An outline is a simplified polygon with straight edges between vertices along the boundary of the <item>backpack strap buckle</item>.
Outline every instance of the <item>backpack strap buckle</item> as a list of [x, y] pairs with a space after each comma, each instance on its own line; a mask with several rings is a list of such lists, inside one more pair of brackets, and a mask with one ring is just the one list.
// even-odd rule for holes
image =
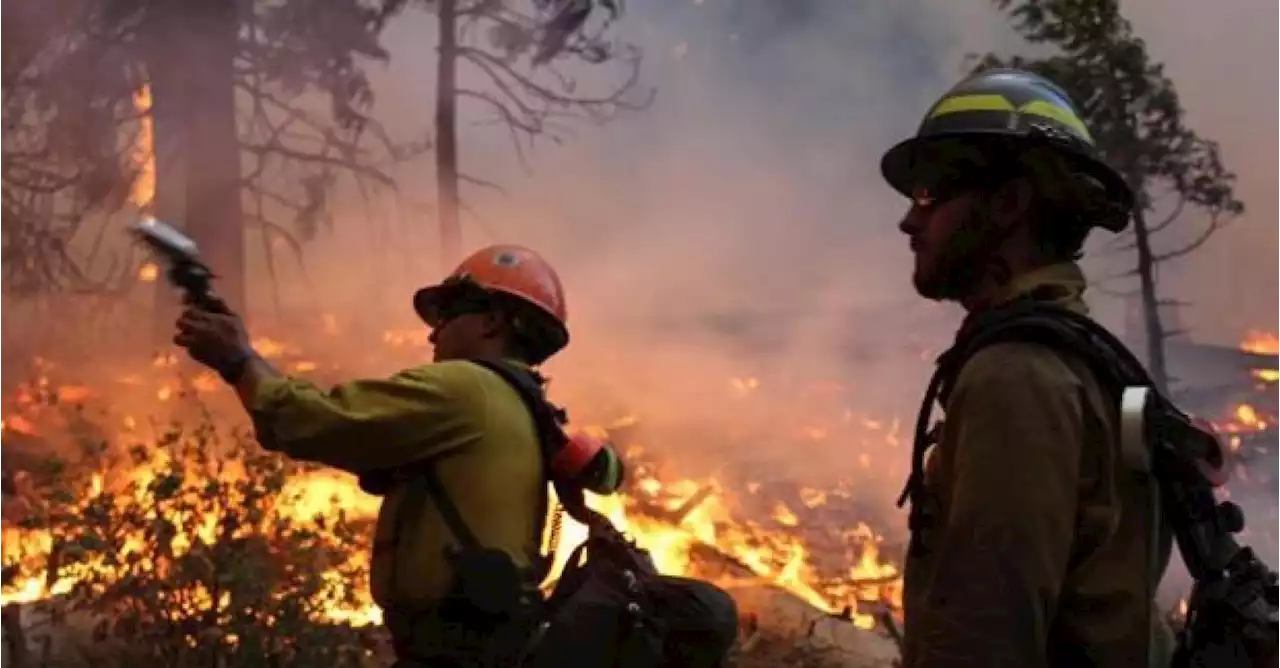
[[1130, 386], [1123, 389], [1121, 397], [1119, 434], [1121, 455], [1130, 471], [1146, 475], [1152, 474], [1151, 454], [1149, 448], [1147, 417], [1152, 396], [1151, 388], [1142, 386]]

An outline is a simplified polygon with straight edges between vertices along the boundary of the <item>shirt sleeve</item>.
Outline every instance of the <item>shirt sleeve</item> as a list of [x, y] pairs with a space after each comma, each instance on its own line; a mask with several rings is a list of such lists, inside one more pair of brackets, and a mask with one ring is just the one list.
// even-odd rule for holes
[[249, 409], [259, 441], [265, 448], [302, 460], [318, 462], [354, 473], [381, 470], [425, 459], [457, 448], [477, 438], [479, 430], [464, 407], [467, 395], [476, 391], [476, 378], [458, 364], [442, 363], [410, 369], [386, 379], [355, 380], [325, 391], [306, 381], [287, 377], [265, 379], [257, 388]]
[[915, 668], [1034, 668], [1046, 666], [1048, 635], [1067, 567], [1074, 533], [1084, 423], [1082, 385], [1052, 350], [1029, 343], [998, 344], [976, 354], [961, 372], [947, 408], [943, 446], [953, 450], [950, 502], [937, 544], [936, 566], [926, 594], [924, 607], [910, 624], [921, 649]]

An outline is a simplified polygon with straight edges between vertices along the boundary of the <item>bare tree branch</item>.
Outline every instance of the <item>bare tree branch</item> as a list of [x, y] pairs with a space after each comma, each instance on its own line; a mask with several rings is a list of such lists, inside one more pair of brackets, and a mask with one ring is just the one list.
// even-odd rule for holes
[[1201, 233], [1191, 241], [1177, 249], [1153, 255], [1152, 259], [1153, 263], [1161, 263], [1187, 255], [1200, 247], [1222, 226], [1224, 218], [1216, 212], [1211, 214], [1209, 223]]
[[488, 189], [503, 195], [507, 195], [507, 191], [499, 185], [493, 182], [483, 179], [465, 174], [460, 172], [458, 176], [460, 182]]
[[1138, 295], [1138, 290], [1117, 290], [1106, 286], [1100, 282], [1095, 283], [1091, 282], [1090, 288], [1108, 296], [1116, 298], [1127, 299], [1132, 298]]
[[1149, 232], [1153, 234], [1166, 228], [1178, 219], [1182, 212], [1188, 200], [1187, 195], [1179, 193], [1177, 196], [1177, 201], [1170, 213], [1164, 219], [1158, 223], [1149, 227]]

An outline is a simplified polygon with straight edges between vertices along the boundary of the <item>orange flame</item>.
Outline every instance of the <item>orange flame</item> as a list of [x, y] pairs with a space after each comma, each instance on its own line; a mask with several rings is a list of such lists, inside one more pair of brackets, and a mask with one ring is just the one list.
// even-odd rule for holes
[[1246, 338], [1240, 343], [1240, 348], [1245, 351], [1257, 354], [1270, 355], [1275, 355], [1280, 354], [1280, 337], [1275, 333], [1253, 330], [1247, 331]]
[[[588, 497], [588, 503], [649, 551], [658, 569], [666, 574], [696, 576], [702, 548], [709, 548], [761, 580], [787, 590], [822, 611], [833, 614], [845, 611], [857, 627], [870, 628], [876, 623], [871, 615], [858, 611], [858, 604], [876, 600], [900, 609], [901, 583], [897, 568], [880, 556], [881, 538], [862, 522], [833, 545], [817, 548], [799, 534], [806, 529], [806, 511], [852, 495], [845, 483], [834, 489], [797, 487], [798, 503], [791, 505], [770, 498], [755, 521], [740, 516], [740, 500], [763, 489], [758, 483], [747, 483], [728, 495], [717, 480], [663, 479], [652, 473], [637, 474], [629, 496]], [[56, 388], [45, 378], [35, 388], [72, 401], [109, 395], [117, 412], [106, 424], [117, 425], [117, 440], [129, 443], [143, 442], [153, 421], [144, 417], [157, 410], [178, 409], [193, 393], [209, 395], [223, 386], [207, 372], [181, 382], [172, 375], [181, 368], [175, 355], [160, 355], [147, 367], [118, 378], [117, 390], [95, 391], [80, 385]], [[289, 480], [282, 495], [285, 520], [302, 524], [320, 513], [340, 507], [349, 517], [372, 518], [378, 513], [379, 500], [362, 492], [353, 476], [335, 472], [302, 474]], [[324, 619], [358, 625], [381, 622], [381, 614], [366, 591], [353, 591], [336, 568], [323, 573], [336, 589], [350, 592], [345, 603], [325, 603]], [[68, 592], [79, 577], [73, 571], [50, 579], [46, 573], [29, 573], [5, 585], [0, 595], [0, 603], [33, 601]], [[48, 555], [55, 538], [48, 533], [4, 527], [3, 554], [5, 562]], [[36, 403], [21, 391], [7, 403], [2, 432], [30, 434], [46, 430]], [[261, 354], [297, 374], [329, 366], [301, 358], [297, 347], [263, 337], [253, 342]], [[586, 528], [565, 517], [559, 536], [553, 573], [558, 573], [574, 547], [585, 538]], [[137, 489], [145, 489], [168, 462], [160, 451], [149, 461], [137, 464], [126, 473]], [[891, 445], [897, 435], [897, 421], [864, 420], [850, 415], [846, 422]], [[174, 552], [179, 555], [198, 538], [212, 539], [218, 516], [211, 512], [195, 520], [193, 534], [175, 539]], [[821, 577], [812, 557], [832, 551], [849, 566], [845, 572]], [[416, 354], [417, 336], [401, 336], [388, 332], [384, 339], [386, 349]], [[728, 391], [737, 394], [760, 391], [760, 381], [750, 378], [731, 381]], [[368, 566], [368, 553], [351, 553], [348, 565]], [[232, 463], [219, 477], [246, 475]], [[131, 405], [119, 390], [136, 393], [140, 405]], [[147, 544], [140, 536], [130, 549], [142, 551]], [[325, 330], [338, 330], [337, 323], [327, 317]], [[858, 454], [863, 466], [871, 466], [867, 453]], [[102, 480], [97, 476], [92, 487], [101, 490]]]
[[151, 91], [149, 84], [145, 84], [133, 94], [133, 106], [140, 114], [139, 131], [132, 150], [132, 159], [139, 172], [131, 187], [129, 201], [141, 211], [145, 213], [151, 213], [154, 202], [156, 183], [154, 144], [153, 108]]

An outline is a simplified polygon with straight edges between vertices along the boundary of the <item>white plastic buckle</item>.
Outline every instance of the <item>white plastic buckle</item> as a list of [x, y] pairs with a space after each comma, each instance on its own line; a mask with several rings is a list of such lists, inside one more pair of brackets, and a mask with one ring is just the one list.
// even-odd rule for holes
[[1151, 389], [1147, 387], [1132, 386], [1124, 389], [1121, 400], [1120, 423], [1120, 444], [1122, 457], [1131, 471], [1147, 474], [1151, 473], [1151, 457], [1146, 436], [1146, 417], [1151, 398]]

